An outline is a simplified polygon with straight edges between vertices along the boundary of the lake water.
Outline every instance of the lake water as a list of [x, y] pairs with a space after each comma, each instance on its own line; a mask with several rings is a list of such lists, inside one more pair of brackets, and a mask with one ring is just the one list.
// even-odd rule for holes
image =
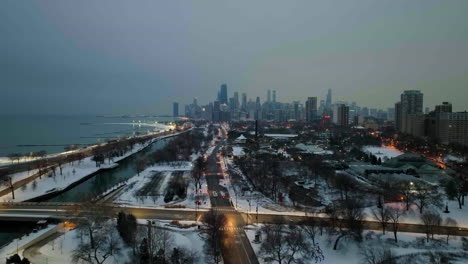
[[[107, 139], [112, 139], [124, 136], [136, 135], [138, 133], [143, 134], [152, 131], [158, 131], [161, 127], [154, 122], [169, 122], [175, 120], [170, 117], [107, 117], [85, 116], [0, 116], [0, 157], [4, 157], [11, 153], [27, 153], [34, 151], [46, 150], [48, 154], [63, 152], [66, 145], [77, 144], [91, 144], [105, 141]], [[43, 145], [41, 146], [19, 146], [21, 145]]]

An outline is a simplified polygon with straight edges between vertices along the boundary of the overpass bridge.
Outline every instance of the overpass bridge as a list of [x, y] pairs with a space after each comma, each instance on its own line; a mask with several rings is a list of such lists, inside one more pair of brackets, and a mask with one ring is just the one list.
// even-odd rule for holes
[[[35, 221], [43, 219], [69, 220], [78, 217], [86, 215], [88, 203], [39, 202], [24, 202], [10, 203], [0, 203], [0, 220], [29, 221]], [[200, 220], [202, 215], [208, 209], [168, 208], [160, 208], [129, 206], [112, 203], [101, 203], [94, 205], [109, 209], [116, 214], [121, 211], [132, 214], [139, 219], [181, 220]], [[302, 224], [306, 221], [312, 219], [324, 226], [330, 225], [332, 221], [330, 218], [311, 215], [288, 214], [287, 212], [274, 214], [266, 213], [260, 213], [256, 214], [239, 211], [229, 208], [218, 207], [213, 209], [225, 214], [227, 217], [240, 214], [246, 223], [254, 224], [259, 223], [275, 223], [279, 221], [289, 224]], [[426, 228], [423, 224], [403, 223], [399, 223], [398, 232], [425, 233]], [[451, 230], [451, 235], [462, 236], [468, 236], [468, 228], [464, 227], [447, 227], [441, 226], [438, 233], [442, 234], [447, 230]], [[374, 221], [363, 221], [364, 229], [381, 231], [381, 223]], [[388, 232], [393, 231], [390, 223], [387, 227]]]

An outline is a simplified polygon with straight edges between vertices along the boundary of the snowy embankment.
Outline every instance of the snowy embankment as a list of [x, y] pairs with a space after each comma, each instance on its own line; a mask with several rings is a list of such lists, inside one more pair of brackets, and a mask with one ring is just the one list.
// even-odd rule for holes
[[[54, 192], [60, 191], [90, 175], [102, 169], [108, 169], [118, 166], [118, 162], [142, 150], [156, 141], [165, 138], [180, 134], [179, 132], [175, 134], [154, 138], [143, 144], [137, 144], [129, 151], [123, 155], [115, 158], [110, 162], [107, 161], [99, 167], [96, 167], [96, 163], [92, 161], [92, 157], [88, 157], [82, 160], [62, 165], [62, 173], [60, 173], [60, 169], [57, 168], [54, 174], [45, 175], [15, 190], [15, 198], [14, 200], [11, 193], [0, 197], [0, 202], [21, 202]], [[12, 180], [15, 182], [24, 178], [31, 174], [20, 173]]]
[[34, 240], [40, 237], [49, 232], [50, 232], [58, 226], [54, 225], [49, 225], [49, 226], [36, 232], [37, 233], [32, 233], [26, 234], [19, 238], [17, 238], [13, 240], [8, 244], [0, 248], [0, 258], [4, 259], [12, 255], [17, 253], [21, 256], [24, 249], [24, 245], [26, 245], [30, 243]]

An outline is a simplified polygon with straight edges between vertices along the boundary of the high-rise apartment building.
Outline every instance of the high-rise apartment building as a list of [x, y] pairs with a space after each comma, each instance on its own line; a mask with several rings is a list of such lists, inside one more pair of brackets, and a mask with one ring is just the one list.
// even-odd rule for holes
[[179, 104], [178, 102], [174, 102], [173, 105], [173, 117], [178, 117], [179, 115]]
[[308, 98], [305, 105], [306, 116], [306, 120], [307, 122], [311, 122], [317, 118], [317, 97], [308, 97]]
[[[415, 115], [423, 115], [423, 95], [420, 91], [416, 90], [406, 90], [401, 95], [401, 115], [400, 113], [401, 118], [400, 123], [397, 128], [401, 131], [407, 133], [411, 133], [414, 129], [411, 127], [415, 124], [411, 123], [415, 118], [419, 120], [422, 118], [413, 116]], [[408, 118], [407, 118], [410, 114], [414, 117]]]
[[435, 107], [435, 111], [436, 113], [445, 112], [450, 112], [448, 113], [452, 112], [452, 104], [448, 102], [444, 102], [440, 105], [436, 105]]
[[344, 104], [341, 104], [337, 106], [337, 125], [340, 126], [345, 127], [349, 125], [349, 107]]

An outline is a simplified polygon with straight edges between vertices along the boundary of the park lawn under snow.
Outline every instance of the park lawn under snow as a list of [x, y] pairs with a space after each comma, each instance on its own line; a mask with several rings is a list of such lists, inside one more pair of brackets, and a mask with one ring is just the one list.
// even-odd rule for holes
[[[467, 206], [463, 206], [462, 209], [459, 209], [457, 201], [444, 200], [443, 205], [444, 203], [444, 208], [437, 208], [432, 206], [424, 208], [423, 212], [429, 210], [434, 211], [440, 214], [443, 219], [449, 217], [457, 221], [459, 227], [468, 228], [468, 210]], [[404, 211], [406, 212], [404, 216], [402, 216], [401, 221], [403, 223], [417, 224], [421, 224], [419, 209], [415, 205], [411, 205], [409, 211]], [[372, 216], [372, 210], [376, 208], [376, 206], [365, 208], [365, 211], [367, 220], [375, 221]], [[400, 208], [402, 210], [406, 210], [406, 205], [403, 203], [396, 202], [394, 203], [386, 203], [387, 206]], [[444, 213], [446, 202], [450, 213]]]
[[[33, 263], [44, 263], [55, 264], [71, 263], [73, 251], [79, 243], [79, 231], [76, 229], [66, 233], [43, 246], [38, 250], [40, 254], [34, 261]], [[199, 258], [197, 263], [206, 263], [206, 257], [204, 253], [204, 240], [195, 228], [184, 229], [168, 226], [170, 221], [164, 221], [156, 220], [159, 226], [168, 230], [172, 237], [172, 243], [171, 247], [180, 247], [193, 252], [196, 252]], [[111, 257], [104, 262], [106, 264], [119, 263], [130, 263], [131, 249], [126, 246], [122, 243], [123, 249], [120, 255]], [[141, 219], [137, 221], [143, 225], [148, 221]], [[189, 224], [194, 223], [189, 221], [183, 221], [183, 224]]]
[[[365, 231], [363, 235], [364, 239], [363, 243], [358, 243], [351, 239], [341, 240], [336, 251], [333, 248], [336, 236], [330, 236], [324, 229], [323, 236], [318, 232], [315, 240], [319, 245], [322, 251], [324, 258], [319, 264], [358, 264], [363, 263], [363, 258], [360, 252], [362, 246], [390, 249], [395, 256], [402, 256], [410, 254], [425, 253], [432, 251], [443, 252], [458, 252], [463, 253], [460, 237], [451, 237], [449, 241], [449, 245], [445, 244], [446, 236], [434, 236], [440, 241], [436, 242], [431, 241], [427, 244], [423, 243], [426, 234], [398, 232], [398, 239], [399, 241], [397, 245], [393, 239], [393, 233], [387, 232], [384, 236], [381, 232]], [[261, 264], [270, 262], [264, 262], [264, 257], [260, 253], [261, 243], [254, 243], [255, 235], [257, 231], [261, 229], [262, 225], [251, 225], [245, 229], [248, 238]], [[410, 257], [414, 260], [410, 263], [417, 264], [424, 264], [428, 263], [426, 259], [422, 257]], [[304, 263], [315, 263], [315, 261], [311, 260]], [[262, 240], [266, 236], [262, 234]], [[467, 263], [465, 262], [456, 262], [459, 263]]]
[[[224, 179], [220, 179], [219, 184], [225, 187], [228, 191], [231, 198], [233, 204], [236, 209], [243, 212], [256, 213], [257, 211], [257, 205], [258, 207], [258, 214], [270, 214], [293, 215], [304, 215], [304, 212], [297, 211], [289, 207], [283, 206], [275, 202], [261, 193], [257, 191], [248, 191], [242, 192], [239, 186], [231, 184], [231, 180], [227, 173], [224, 174]], [[230, 159], [224, 158], [224, 162], [221, 162], [221, 167], [223, 172], [227, 172], [227, 166], [228, 166], [247, 182], [244, 174], [233, 163]], [[288, 203], [286, 196], [285, 198], [285, 203]]]
[[[182, 162], [181, 166], [171, 165], [157, 165], [149, 167], [142, 172], [138, 177], [138, 174], [127, 181], [127, 186], [114, 202], [127, 205], [129, 205], [162, 208], [166, 205], [182, 205], [188, 208], [195, 208], [195, 203], [196, 199], [195, 194], [195, 188], [194, 183], [190, 175], [190, 171], [192, 170], [192, 164], [189, 162]], [[184, 177], [188, 178], [189, 184], [186, 197], [182, 199], [175, 198], [174, 200], [168, 203], [164, 202], [164, 197], [168, 185], [175, 171], [184, 171]], [[153, 191], [159, 195], [155, 196], [139, 196], [138, 192], [153, 180], [154, 177], [162, 177], [158, 181], [157, 186], [153, 187]], [[203, 178], [201, 182], [202, 186], [200, 198], [202, 202], [199, 208], [210, 208], [211, 206], [208, 194], [205, 180]]]
[[381, 158], [382, 161], [396, 157], [404, 153], [394, 148], [393, 148], [382, 146], [366, 146], [362, 148], [362, 152], [363, 151], [367, 153], [371, 153], [377, 157], [377, 158]]

